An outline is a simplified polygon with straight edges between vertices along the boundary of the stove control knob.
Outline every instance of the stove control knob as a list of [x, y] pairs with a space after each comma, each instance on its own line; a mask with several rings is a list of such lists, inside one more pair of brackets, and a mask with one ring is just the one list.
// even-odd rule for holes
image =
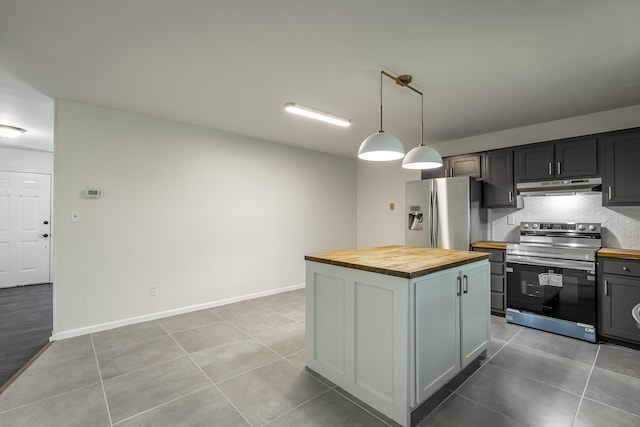
[[596, 229], [595, 225], [589, 225], [589, 227], [588, 227], [590, 231], [594, 231]]
[[531, 226], [534, 228], [538, 228], [538, 224], [535, 224], [535, 223]]
[[583, 231], [585, 230], [585, 225], [581, 224], [578, 225], [578, 230]]
[[529, 224], [523, 224], [523, 228], [529, 228]]

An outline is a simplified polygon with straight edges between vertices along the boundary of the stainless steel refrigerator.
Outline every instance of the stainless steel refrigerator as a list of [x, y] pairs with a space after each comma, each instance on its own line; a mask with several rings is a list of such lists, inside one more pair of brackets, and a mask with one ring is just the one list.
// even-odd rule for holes
[[472, 242], [487, 240], [488, 233], [487, 218], [487, 210], [481, 207], [482, 199], [482, 183], [466, 176], [464, 177], [440, 178], [417, 181], [410, 181], [406, 183], [406, 234], [405, 245], [410, 246], [416, 246], [448, 249], [469, 250]]

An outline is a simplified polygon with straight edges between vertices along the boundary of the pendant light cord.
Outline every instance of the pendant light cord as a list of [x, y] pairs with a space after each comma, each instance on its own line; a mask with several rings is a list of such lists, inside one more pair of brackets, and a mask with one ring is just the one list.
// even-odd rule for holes
[[381, 71], [380, 76], [380, 128], [379, 132], [384, 132], [383, 129], [383, 109], [382, 90], [382, 79], [383, 71]]
[[424, 96], [421, 92], [421, 129], [420, 142], [419, 146], [424, 146]]

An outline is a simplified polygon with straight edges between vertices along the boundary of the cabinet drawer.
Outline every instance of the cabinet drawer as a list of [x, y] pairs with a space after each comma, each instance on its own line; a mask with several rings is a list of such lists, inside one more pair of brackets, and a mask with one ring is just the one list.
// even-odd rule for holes
[[500, 293], [491, 293], [491, 308], [495, 310], [500, 310], [504, 311], [505, 307], [504, 300], [504, 294]]
[[608, 274], [617, 274], [627, 276], [633, 276], [640, 277], [640, 262], [631, 260], [614, 260], [604, 259], [601, 264], [603, 273]]
[[502, 293], [504, 292], [505, 276], [493, 275], [491, 277], [491, 291], [494, 292], [498, 292]]
[[490, 270], [492, 275], [503, 275], [504, 273], [504, 263], [492, 262], [490, 264]]

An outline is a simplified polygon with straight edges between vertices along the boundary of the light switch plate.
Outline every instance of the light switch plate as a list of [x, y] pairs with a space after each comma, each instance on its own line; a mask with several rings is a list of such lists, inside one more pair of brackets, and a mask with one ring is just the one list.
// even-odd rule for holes
[[507, 215], [507, 224], [509, 225], [513, 225], [515, 224], [515, 220], [514, 215]]

